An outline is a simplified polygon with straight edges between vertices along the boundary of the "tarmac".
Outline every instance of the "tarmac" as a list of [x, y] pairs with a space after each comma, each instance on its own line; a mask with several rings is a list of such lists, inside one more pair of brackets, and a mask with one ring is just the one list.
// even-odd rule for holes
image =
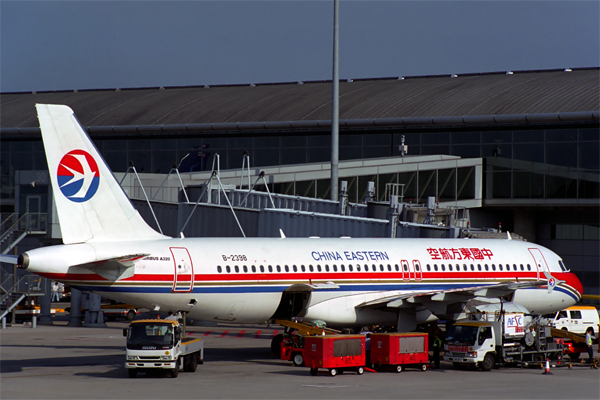
[[545, 375], [542, 368], [502, 368], [487, 372], [476, 370], [456, 370], [448, 363], [442, 362], [441, 368], [423, 372], [416, 369], [408, 369], [400, 373], [390, 372], [366, 373], [360, 376], [350, 371], [331, 378], [324, 369], [316, 376], [311, 376], [307, 367], [294, 367], [291, 362], [279, 360], [269, 353], [272, 336], [283, 331], [281, 327], [262, 325], [240, 326], [236, 325], [190, 326], [187, 333], [205, 340], [205, 361], [195, 373], [183, 372], [175, 379], [163, 374], [141, 374], [135, 379], [129, 378], [125, 366], [125, 339], [122, 331], [127, 325], [126, 321], [108, 322], [106, 328], [68, 327], [66, 321], [55, 321], [53, 325], [38, 325], [35, 329], [27, 324], [19, 324], [0, 331], [0, 398], [6, 399], [279, 399], [517, 399], [600, 399], [600, 371], [575, 363], [572, 369], [565, 367], [551, 368], [552, 375]]

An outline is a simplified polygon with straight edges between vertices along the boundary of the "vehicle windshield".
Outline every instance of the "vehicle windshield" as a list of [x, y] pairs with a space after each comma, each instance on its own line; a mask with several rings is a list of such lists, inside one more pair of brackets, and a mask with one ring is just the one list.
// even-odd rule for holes
[[148, 323], [150, 324], [135, 324], [131, 325], [128, 331], [127, 344], [127, 349], [146, 349], [150, 350], [157, 349], [167, 349], [173, 346], [174, 327], [170, 324]]
[[471, 346], [474, 345], [477, 337], [478, 327], [476, 326], [452, 325], [448, 330], [446, 337], [446, 342], [449, 344], [456, 344], [467, 345]]

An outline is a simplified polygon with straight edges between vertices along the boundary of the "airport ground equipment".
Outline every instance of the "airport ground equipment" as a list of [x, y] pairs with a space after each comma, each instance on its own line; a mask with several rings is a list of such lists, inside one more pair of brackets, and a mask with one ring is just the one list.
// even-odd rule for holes
[[165, 370], [169, 372], [171, 377], [177, 377], [181, 368], [186, 372], [195, 372], [198, 363], [203, 364], [204, 354], [204, 344], [201, 338], [185, 337], [182, 327], [178, 320], [169, 320], [153, 319], [134, 321], [122, 332], [127, 337], [126, 358], [125, 366], [130, 378], [136, 378], [138, 371]]
[[312, 376], [317, 375], [319, 368], [329, 369], [329, 375], [334, 376], [345, 371], [353, 371], [360, 375], [364, 374], [365, 359], [365, 339], [364, 335], [323, 335], [321, 336], [309, 336], [305, 337], [305, 347], [304, 358], [305, 366], [310, 367], [310, 372]]
[[278, 356], [283, 360], [292, 361], [298, 366], [303, 365], [304, 340], [304, 336], [325, 335], [340, 334], [341, 332], [324, 326], [324, 323], [310, 323], [288, 320], [276, 319], [272, 322], [286, 327], [285, 333], [274, 336], [271, 345], [272, 353]]
[[551, 328], [540, 324], [534, 320], [528, 323], [525, 322], [527, 317], [524, 313], [502, 313], [488, 315], [494, 320], [464, 320], [458, 321], [448, 328], [444, 347], [445, 353], [444, 360], [452, 362], [456, 369], [469, 365], [476, 365], [485, 371], [489, 371], [497, 365], [504, 364], [515, 364], [523, 366], [541, 364], [547, 359], [555, 360], [562, 358], [563, 346], [555, 341], [551, 333]]
[[554, 314], [550, 314], [544, 315], [544, 323], [554, 328], [584, 335], [587, 329], [591, 327], [595, 333], [600, 323], [600, 319], [597, 307], [589, 306], [575, 305], [559, 311]]
[[401, 372], [407, 367], [415, 367], [423, 371], [426, 371], [429, 359], [428, 338], [428, 334], [424, 333], [386, 333], [376, 334], [374, 333], [370, 335], [370, 361], [376, 370], [394, 369], [397, 372]]

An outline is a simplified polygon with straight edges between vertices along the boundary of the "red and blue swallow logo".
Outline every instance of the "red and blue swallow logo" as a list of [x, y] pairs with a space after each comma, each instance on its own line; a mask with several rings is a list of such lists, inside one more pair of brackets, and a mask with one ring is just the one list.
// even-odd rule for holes
[[64, 155], [59, 164], [57, 174], [58, 184], [61, 191], [65, 197], [74, 202], [80, 203], [87, 201], [92, 198], [98, 189], [100, 181], [99, 169], [95, 160], [89, 153], [83, 150], [73, 150]]

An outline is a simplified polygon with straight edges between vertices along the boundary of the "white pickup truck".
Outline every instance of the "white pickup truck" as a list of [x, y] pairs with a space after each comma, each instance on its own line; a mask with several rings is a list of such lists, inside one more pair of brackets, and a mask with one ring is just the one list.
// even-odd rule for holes
[[204, 342], [199, 338], [184, 337], [180, 323], [175, 320], [167, 320], [153, 319], [133, 321], [129, 326], [123, 330], [123, 335], [127, 337], [126, 358], [125, 366], [131, 379], [137, 377], [138, 371], [161, 370], [167, 370], [171, 377], [177, 377], [181, 368], [186, 372], [195, 372], [198, 363], [202, 364], [204, 357]]

